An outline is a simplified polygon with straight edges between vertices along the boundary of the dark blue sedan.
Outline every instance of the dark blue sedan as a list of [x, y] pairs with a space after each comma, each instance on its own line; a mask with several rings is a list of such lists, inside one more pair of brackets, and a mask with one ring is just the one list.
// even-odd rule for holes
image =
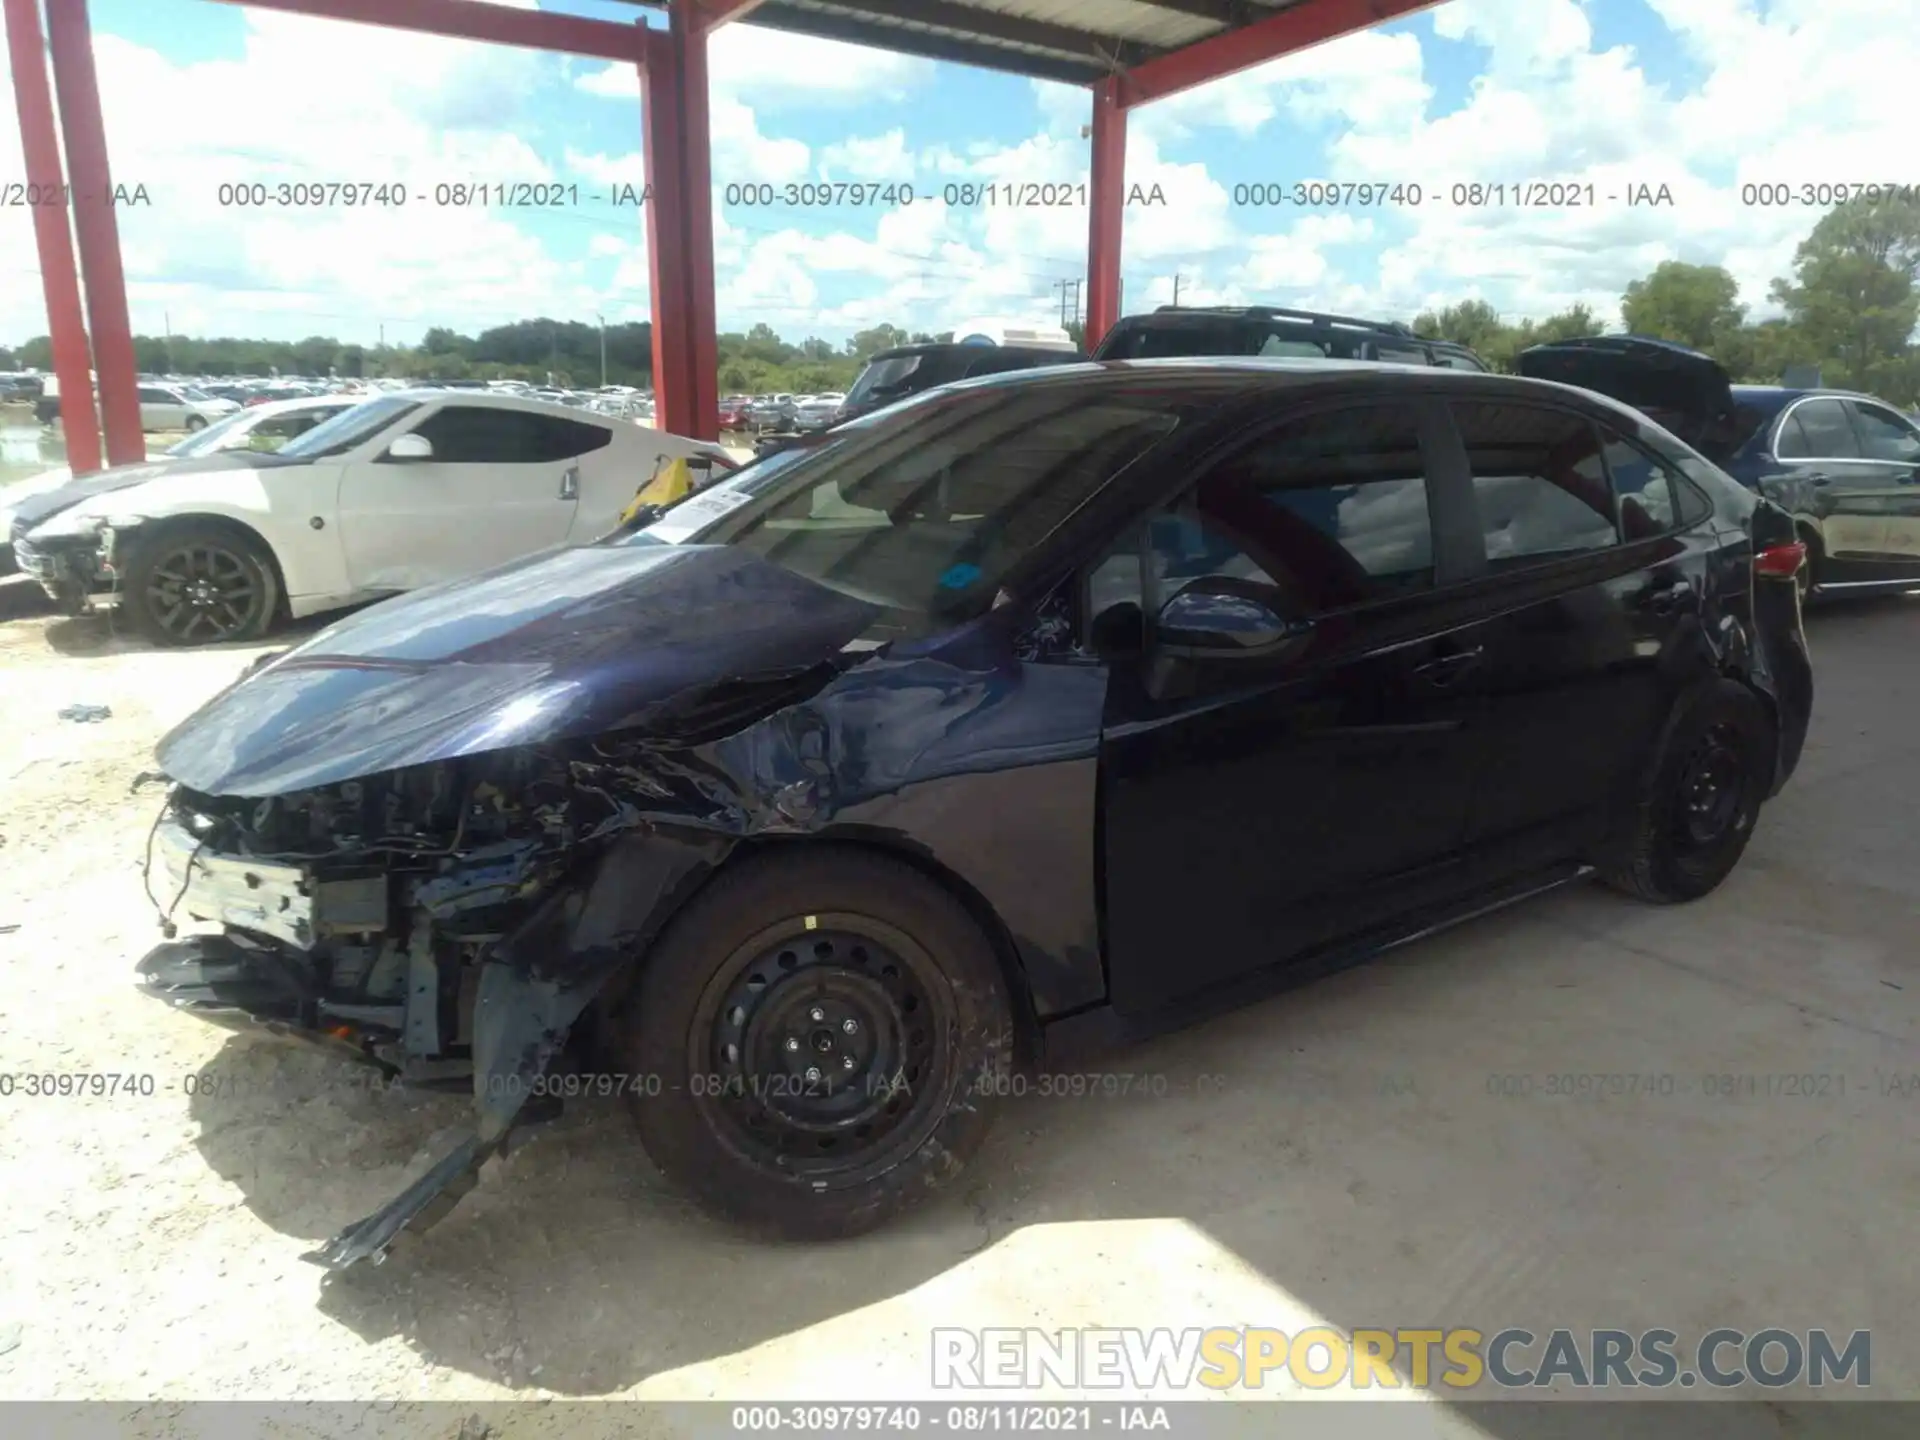
[[1633, 405], [1684, 438], [1747, 487], [1789, 510], [1808, 549], [1810, 563], [1802, 572], [1803, 593], [1873, 592], [1920, 586], [1920, 423], [1873, 396], [1833, 389], [1731, 384], [1725, 370], [1710, 357], [1685, 346], [1634, 336], [1603, 336], [1537, 346], [1519, 356], [1520, 373], [1594, 390]]

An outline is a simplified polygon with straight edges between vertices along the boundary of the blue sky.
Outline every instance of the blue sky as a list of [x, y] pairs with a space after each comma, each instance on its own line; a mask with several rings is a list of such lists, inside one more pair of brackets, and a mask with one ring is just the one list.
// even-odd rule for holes
[[[1128, 180], [1166, 199], [1128, 213], [1125, 305], [1186, 301], [1302, 303], [1394, 317], [1474, 296], [1515, 317], [1586, 303], [1612, 319], [1624, 285], [1667, 257], [1728, 264], [1757, 312], [1817, 211], [1741, 206], [1739, 184], [1757, 179], [1907, 181], [1905, 92], [1920, 46], [1885, 26], [1880, 0], [1452, 0], [1434, 11], [1287, 58], [1133, 113]], [[634, 320], [648, 313], [644, 231], [637, 214], [602, 203], [611, 185], [643, 183], [636, 79], [625, 67], [311, 20], [200, 0], [92, 0], [116, 179], [147, 182], [153, 203], [121, 214], [136, 329], [405, 340], [436, 324], [470, 330], [529, 314]], [[1061, 283], [1084, 273], [1085, 210], [950, 209], [939, 202], [946, 183], [1012, 180], [1078, 184], [1087, 174], [1084, 91], [733, 25], [716, 37], [711, 55], [720, 309], [724, 329], [765, 321], [792, 338], [843, 336], [880, 320], [936, 330], [972, 314], [1032, 318], [1059, 313]], [[222, 208], [222, 183], [402, 180], [406, 207], [353, 213]], [[830, 210], [724, 204], [728, 183], [795, 184], [824, 178], [913, 186], [914, 204]], [[1422, 185], [1422, 203], [1296, 208], [1237, 203], [1247, 183], [1309, 179]], [[541, 211], [435, 210], [436, 183], [521, 180], [578, 187], [579, 203]], [[1536, 181], [1595, 186], [1596, 207], [1538, 209], [1448, 204], [1452, 184]], [[35, 261], [25, 211], [0, 212], [0, 274], [32, 281]], [[0, 341], [44, 330], [35, 283], [0, 299]], [[646, 13], [610, 0], [540, 0], [544, 7], [632, 24]], [[1667, 186], [1671, 205], [1633, 210], [1605, 199], [1634, 185]]]

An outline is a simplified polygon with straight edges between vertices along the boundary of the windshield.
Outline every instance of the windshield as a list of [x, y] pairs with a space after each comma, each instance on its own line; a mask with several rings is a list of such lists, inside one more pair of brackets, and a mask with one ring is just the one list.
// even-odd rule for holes
[[181, 395], [190, 400], [197, 401], [207, 401], [216, 398], [197, 386], [182, 386], [178, 388]]
[[686, 539], [737, 546], [884, 611], [883, 628], [895, 634], [922, 635], [987, 611], [1011, 570], [1111, 479], [1166, 439], [1187, 413], [1165, 393], [1145, 386], [1095, 393], [1038, 385], [990, 385], [925, 396], [832, 431], [827, 443], [775, 454], [682, 503], [642, 536], [650, 541]]
[[209, 454], [224, 448], [222, 442], [237, 432], [243, 432], [258, 420], [258, 412], [242, 409], [213, 423], [167, 449], [164, 453], [172, 457], [190, 458]]
[[420, 402], [397, 396], [384, 396], [355, 405], [286, 444], [277, 453], [283, 457], [309, 459], [335, 456], [357, 447], [397, 420], [418, 408]]
[[945, 352], [929, 352], [877, 357], [868, 364], [847, 393], [844, 403], [850, 407], [882, 404], [913, 391], [921, 391], [963, 376], [967, 358]]

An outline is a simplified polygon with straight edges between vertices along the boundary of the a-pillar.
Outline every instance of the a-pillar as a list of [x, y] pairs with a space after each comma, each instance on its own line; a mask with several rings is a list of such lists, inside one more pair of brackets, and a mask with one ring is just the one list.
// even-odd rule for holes
[[1119, 318], [1124, 197], [1124, 170], [1127, 115], [1119, 77], [1111, 77], [1092, 86], [1091, 163], [1089, 198], [1090, 217], [1085, 345], [1090, 352]]
[[51, 90], [43, 54], [43, 40], [37, 0], [4, 0], [4, 17], [23, 151], [24, 167], [58, 385], [68, 467], [77, 476], [101, 469], [101, 444], [78, 276], [64, 197], [64, 177]]
[[641, 67], [646, 180], [652, 191], [647, 206], [656, 425], [663, 430], [699, 439], [718, 440], [717, 349], [706, 34], [685, 6], [675, 6], [667, 30], [646, 29]]
[[[107, 460], [114, 465], [137, 463], [146, 459], [137, 388], [137, 366], [130, 326], [106, 140], [86, 0], [46, 0], [47, 31], [71, 191], [70, 195], [104, 424]], [[62, 411], [68, 405], [63, 379]]]

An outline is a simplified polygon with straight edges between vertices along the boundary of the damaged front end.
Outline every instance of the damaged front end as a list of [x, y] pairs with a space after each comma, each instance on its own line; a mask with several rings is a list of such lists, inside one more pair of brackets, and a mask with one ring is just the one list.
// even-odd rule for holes
[[583, 741], [435, 763], [265, 799], [218, 797], [175, 786], [150, 837], [148, 886], [170, 935], [179, 919], [218, 923], [220, 933], [168, 940], [138, 963], [139, 987], [157, 999], [217, 1022], [315, 1042], [408, 1084], [439, 1087], [472, 1081], [478, 1110], [475, 1132], [393, 1202], [308, 1257], [331, 1268], [380, 1255], [402, 1227], [449, 1209], [508, 1133], [565, 1047], [572, 1027], [611, 973], [647, 939], [641, 927], [665, 892], [717, 861], [725, 845], [692, 829], [679, 834], [643, 820], [641, 803], [675, 802], [674, 793], [633, 763], [638, 745]]

